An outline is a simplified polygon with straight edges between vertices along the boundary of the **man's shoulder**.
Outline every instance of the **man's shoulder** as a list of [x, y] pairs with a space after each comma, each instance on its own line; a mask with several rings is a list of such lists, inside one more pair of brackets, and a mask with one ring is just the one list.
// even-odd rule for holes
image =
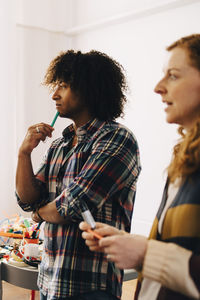
[[104, 122], [103, 126], [98, 129], [100, 130], [97, 130], [96, 134], [103, 135], [110, 132], [111, 133], [116, 133], [118, 135], [125, 135], [130, 138], [136, 140], [136, 139], [131, 129], [130, 129], [124, 125], [118, 122], [114, 121], [106, 121], [108, 122]]

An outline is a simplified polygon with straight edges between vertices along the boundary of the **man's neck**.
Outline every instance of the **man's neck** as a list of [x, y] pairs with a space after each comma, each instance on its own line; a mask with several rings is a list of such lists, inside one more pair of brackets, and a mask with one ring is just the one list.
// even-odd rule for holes
[[76, 132], [78, 128], [81, 127], [91, 120], [93, 118], [88, 114], [83, 116], [82, 117], [72, 121], [74, 121], [74, 128]]

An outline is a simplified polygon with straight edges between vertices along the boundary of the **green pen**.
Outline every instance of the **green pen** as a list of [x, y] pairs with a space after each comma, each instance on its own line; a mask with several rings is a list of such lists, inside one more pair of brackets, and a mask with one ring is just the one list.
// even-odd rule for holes
[[52, 128], [53, 127], [59, 115], [59, 112], [57, 111], [55, 116], [51, 124]]

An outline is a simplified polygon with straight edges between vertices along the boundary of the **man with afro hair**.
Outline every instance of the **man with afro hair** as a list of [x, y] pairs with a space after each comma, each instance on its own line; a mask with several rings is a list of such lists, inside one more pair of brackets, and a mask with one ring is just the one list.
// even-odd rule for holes
[[114, 120], [122, 115], [126, 98], [125, 94], [127, 87], [122, 66], [112, 58], [103, 53], [93, 50], [87, 53], [79, 51], [69, 50], [58, 55], [50, 64], [45, 76], [44, 82], [53, 92], [52, 98], [60, 117], [69, 119], [74, 122], [63, 130], [62, 137], [53, 141], [38, 171], [34, 175], [31, 158], [32, 150], [37, 147], [40, 141], [52, 136], [53, 127], [45, 123], [41, 123], [30, 126], [26, 136], [19, 150], [16, 178], [16, 191], [18, 203], [24, 211], [32, 211], [32, 217], [35, 222], [44, 222], [44, 249], [38, 277], [38, 284], [42, 299], [55, 300], [74, 299], [97, 300], [120, 299], [122, 287], [123, 271], [117, 268], [113, 263], [108, 261], [105, 254], [90, 251], [82, 239], [79, 224], [82, 220], [81, 209], [83, 205], [89, 208], [96, 222], [103, 222], [129, 232], [135, 196], [137, 179], [140, 172], [139, 152], [137, 142], [131, 131]]

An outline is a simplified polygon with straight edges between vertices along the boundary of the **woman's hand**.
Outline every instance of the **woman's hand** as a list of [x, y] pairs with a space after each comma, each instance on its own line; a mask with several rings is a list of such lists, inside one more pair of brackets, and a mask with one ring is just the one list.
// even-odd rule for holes
[[146, 237], [125, 233], [127, 234], [119, 235], [115, 235], [107, 237], [104, 238], [99, 241], [99, 247], [101, 247], [107, 255], [107, 259], [115, 263], [116, 266], [121, 269], [130, 269], [132, 268], [137, 270], [141, 270], [143, 264], [144, 258], [146, 252], [147, 246], [148, 241], [147, 241]]
[[117, 267], [121, 269], [126, 269], [133, 268], [138, 270], [142, 268], [142, 266], [147, 247], [148, 242], [146, 237], [135, 235], [130, 234], [109, 225], [101, 223], [96, 223], [95, 231], [103, 237], [100, 240], [95, 238], [92, 233], [86, 232], [91, 227], [85, 222], [81, 222], [79, 226], [82, 231], [83, 229], [82, 237], [87, 241], [85, 241], [91, 251], [100, 251], [106, 253], [108, 260], [114, 262]]
[[[89, 225], [85, 222], [81, 222], [79, 226], [79, 228], [83, 231], [82, 236], [85, 240], [86, 245], [88, 246], [91, 251], [97, 251], [104, 252], [104, 250], [103, 248], [99, 246], [99, 239], [98, 239], [90, 232], [88, 232], [88, 229], [91, 229]], [[126, 234], [124, 231], [119, 230], [116, 228], [103, 223], [97, 222], [96, 223], [96, 227], [94, 231], [103, 238], [105, 236], [120, 235], [125, 233]]]

